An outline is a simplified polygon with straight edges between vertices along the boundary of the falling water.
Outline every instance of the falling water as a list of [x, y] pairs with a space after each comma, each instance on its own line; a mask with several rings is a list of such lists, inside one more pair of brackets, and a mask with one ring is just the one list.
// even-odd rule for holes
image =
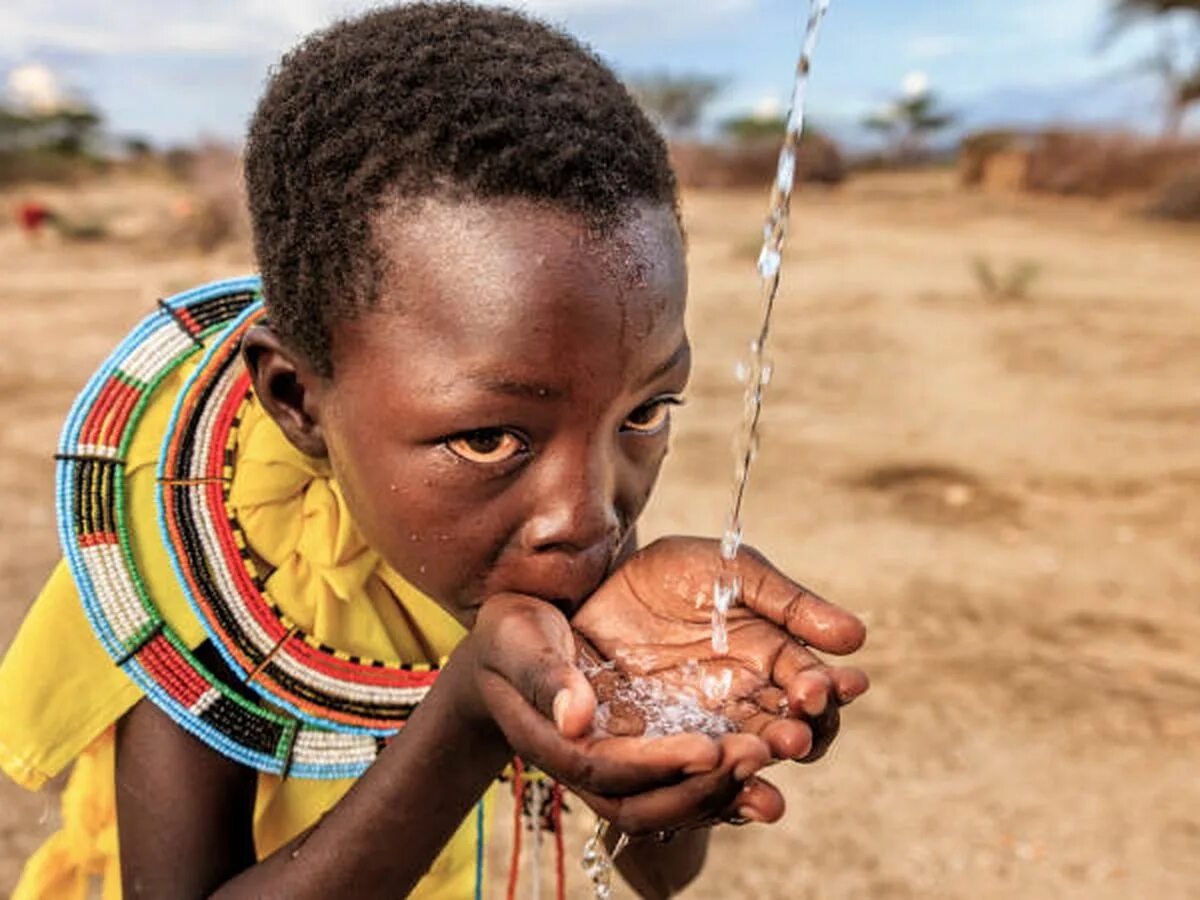
[[[756, 454], [764, 391], [771, 379], [772, 365], [766, 349], [772, 315], [779, 286], [783, 247], [785, 241], [799, 145], [803, 133], [805, 105], [811, 60], [821, 25], [832, 0], [809, 0], [809, 11], [801, 52], [797, 63], [785, 136], [779, 156], [757, 269], [761, 280], [762, 314], [757, 336], [750, 342], [748, 358], [737, 364], [736, 375], [745, 386], [742, 424], [734, 439], [736, 463], [731, 504], [720, 546], [722, 565], [713, 588], [712, 649], [722, 655], [728, 652], [727, 616], [731, 607], [741, 599], [741, 583], [732, 566], [742, 544], [742, 508], [752, 463]], [[601, 818], [584, 848], [582, 863], [597, 900], [610, 900], [613, 859], [624, 846], [626, 837], [622, 835], [611, 857], [606, 851], [604, 840], [610, 825]], [[730, 678], [712, 678], [701, 686], [708, 701], [719, 701], [729, 693]]]
[[794, 186], [797, 154], [805, 122], [805, 107], [811, 60], [821, 25], [831, 0], [811, 0], [802, 49], [797, 63], [785, 136], [778, 160], [776, 176], [771, 192], [769, 213], [764, 226], [764, 239], [757, 263], [762, 295], [762, 317], [756, 337], [750, 342], [748, 357], [736, 366], [737, 377], [745, 386], [742, 424], [734, 439], [736, 462], [731, 504], [720, 546], [722, 567], [715, 580], [713, 592], [712, 646], [715, 653], [728, 653], [727, 616], [730, 608], [741, 599], [741, 583], [731, 564], [738, 554], [742, 540], [742, 507], [752, 464], [757, 452], [759, 426], [765, 389], [771, 380], [772, 364], [766, 350], [772, 314], [779, 287], [783, 247], [786, 236], [792, 191]]

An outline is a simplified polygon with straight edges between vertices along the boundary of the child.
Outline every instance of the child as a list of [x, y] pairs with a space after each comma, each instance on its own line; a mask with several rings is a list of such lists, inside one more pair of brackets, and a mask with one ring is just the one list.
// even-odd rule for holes
[[[730, 658], [711, 659], [706, 599], [719, 563], [713, 542], [676, 537], [636, 552], [635, 526], [665, 456], [670, 414], [686, 385], [690, 358], [683, 320], [686, 281], [675, 185], [661, 140], [611, 73], [570, 38], [510, 12], [424, 3], [373, 12], [312, 37], [283, 61], [250, 125], [246, 169], [265, 315], [253, 279], [219, 283], [168, 300], [123, 344], [80, 397], [59, 445], [59, 522], [67, 558], [37, 600], [0, 670], [0, 761], [10, 776], [33, 787], [78, 758], [64, 797], [64, 828], [30, 862], [16, 897], [85, 896], [88, 872], [104, 872], [105, 897], [465, 897], [478, 892], [485, 792], [515, 754], [555, 778], [634, 840], [617, 863], [643, 896], [667, 896], [698, 874], [713, 823], [776, 820], [784, 810], [780, 793], [755, 773], [774, 758], [816, 759], [837, 731], [837, 709], [867, 687], [860, 671], [824, 665], [805, 648], [850, 653], [864, 637], [856, 619], [806, 593], [749, 550], [736, 560], [746, 591], [731, 621]], [[597, 696], [576, 664], [576, 640], [617, 661], [622, 671], [680, 683], [727, 671], [736, 734], [603, 737], [592, 732]]]

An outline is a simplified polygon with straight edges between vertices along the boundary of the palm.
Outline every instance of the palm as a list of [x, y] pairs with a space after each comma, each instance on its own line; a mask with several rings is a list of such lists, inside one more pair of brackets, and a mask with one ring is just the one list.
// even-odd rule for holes
[[[604, 658], [613, 662], [620, 676], [651, 676], [668, 688], [689, 693], [711, 709], [719, 710], [743, 729], [758, 733], [774, 720], [789, 716], [789, 693], [800, 674], [822, 667], [822, 662], [804, 647], [806, 640], [829, 650], [845, 652], [840, 643], [847, 643], [824, 618], [832, 608], [783, 577], [755, 553], [743, 552], [732, 566], [742, 583], [741, 601], [728, 614], [728, 654], [717, 654], [712, 647], [713, 585], [723, 566], [714, 541], [677, 538], [657, 542], [632, 557], [590, 597], [571, 622], [574, 628]], [[851, 616], [836, 612], [860, 628]]]

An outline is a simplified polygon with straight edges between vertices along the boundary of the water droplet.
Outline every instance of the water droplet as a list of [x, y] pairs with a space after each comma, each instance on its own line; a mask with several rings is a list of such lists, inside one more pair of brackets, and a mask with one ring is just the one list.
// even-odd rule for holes
[[711, 645], [714, 652], [723, 655], [727, 653], [729, 649], [727, 624], [725, 618], [719, 611], [714, 608], [712, 615], [712, 632]]
[[734, 375], [736, 380], [742, 384], [746, 384], [749, 379], [749, 365], [743, 360], [739, 360], [735, 363], [734, 370]]
[[773, 375], [773, 363], [768, 360], [763, 362], [760, 372], [759, 383], [764, 386], [769, 385]]
[[717, 577], [714, 583], [714, 608], [726, 614], [732, 606], [739, 601], [741, 593], [741, 584], [739, 575], [722, 571]]
[[776, 186], [779, 191], [786, 194], [790, 194], [793, 188], [796, 164], [795, 152], [789, 146], [780, 152], [776, 178]]
[[777, 249], [768, 246], [763, 248], [757, 263], [757, 268], [761, 277], [765, 279], [771, 279], [777, 275], [781, 266], [781, 254]]
[[630, 839], [628, 833], [621, 833], [618, 838], [610, 855], [610, 858], [614, 861], [618, 858], [624, 849], [628, 846]]
[[726, 530], [721, 541], [720, 550], [722, 558], [727, 561], [732, 561], [736, 556], [741, 545], [742, 537], [740, 528], [735, 527], [731, 527]]
[[720, 675], [709, 675], [704, 679], [703, 690], [706, 698], [713, 703], [725, 700], [729, 695], [732, 688], [732, 678], [733, 674], [731, 669], [726, 668], [721, 670]]

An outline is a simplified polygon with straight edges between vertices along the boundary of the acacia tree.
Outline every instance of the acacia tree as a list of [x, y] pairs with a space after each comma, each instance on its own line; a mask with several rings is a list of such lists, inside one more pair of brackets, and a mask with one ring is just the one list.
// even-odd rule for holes
[[722, 85], [719, 79], [701, 75], [671, 75], [664, 72], [636, 77], [630, 81], [629, 86], [631, 93], [646, 112], [656, 123], [667, 137], [676, 138], [683, 136], [694, 130], [699, 123], [705, 108], [719, 92]]
[[923, 154], [929, 137], [953, 123], [955, 116], [940, 107], [937, 96], [926, 88], [904, 94], [886, 107], [863, 120], [864, 126], [885, 136], [891, 145], [894, 156], [904, 162], [920, 158]]
[[1112, 21], [1108, 38], [1140, 22], [1154, 22], [1158, 31], [1158, 48], [1145, 62], [1144, 67], [1156, 73], [1165, 86], [1166, 102], [1163, 130], [1166, 137], [1178, 137], [1188, 108], [1200, 101], [1200, 0], [1115, 0], [1112, 11]]

